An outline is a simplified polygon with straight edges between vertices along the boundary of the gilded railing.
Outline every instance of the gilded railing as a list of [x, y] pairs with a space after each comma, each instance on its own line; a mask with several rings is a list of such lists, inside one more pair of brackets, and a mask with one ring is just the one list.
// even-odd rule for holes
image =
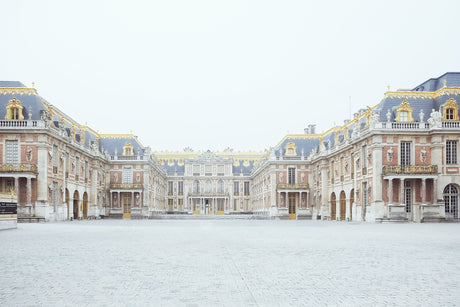
[[436, 174], [438, 173], [438, 169], [437, 165], [421, 166], [412, 166], [414, 165], [407, 166], [395, 165], [393, 166], [384, 166], [382, 171], [383, 175], [396, 174]]
[[278, 184], [277, 187], [277, 189], [281, 189], [298, 190], [302, 190], [309, 189], [309, 185], [307, 184]]
[[28, 172], [37, 173], [37, 166], [34, 164], [0, 164], [0, 171], [3, 172], [13, 173], [20, 172]]
[[141, 184], [110, 184], [110, 188], [113, 189], [142, 189], [143, 187], [143, 185]]
[[196, 193], [192, 192], [194, 193], [188, 193], [188, 197], [229, 197], [229, 194], [227, 193]]

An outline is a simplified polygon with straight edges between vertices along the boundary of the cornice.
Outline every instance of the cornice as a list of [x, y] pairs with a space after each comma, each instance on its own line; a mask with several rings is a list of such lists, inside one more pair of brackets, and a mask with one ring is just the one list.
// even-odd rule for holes
[[460, 87], [444, 87], [434, 92], [414, 91], [388, 91], [384, 94], [384, 98], [412, 99], [431, 99], [436, 98], [440, 96], [451, 95], [460, 95]]
[[38, 95], [38, 93], [36, 89], [34, 88], [14, 87], [0, 87], [0, 94], [3, 95], [9, 95], [7, 94], [16, 95]]

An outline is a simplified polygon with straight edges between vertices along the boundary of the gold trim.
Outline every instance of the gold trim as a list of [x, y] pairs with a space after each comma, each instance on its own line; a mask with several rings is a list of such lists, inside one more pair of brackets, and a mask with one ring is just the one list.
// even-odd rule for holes
[[38, 93], [36, 89], [34, 88], [26, 88], [8, 87], [0, 87], [0, 94], [7, 95], [7, 94], [16, 95], [38, 95]]
[[[442, 105], [443, 113], [442, 120], [454, 121], [458, 121], [459, 120], [458, 111], [459, 107], [457, 104], [455, 99], [451, 98], [448, 100], [447, 100], [445, 105], [443, 107]], [[453, 119], [447, 119], [447, 110], [450, 110], [448, 109], [453, 109]]]
[[296, 150], [296, 146], [295, 146], [294, 142], [289, 142], [286, 146], [285, 151], [286, 149], [286, 154], [284, 155], [291, 157], [297, 156]]
[[[23, 120], [24, 118], [23, 114], [22, 113], [23, 107], [21, 104], [20, 100], [16, 99], [18, 98], [13, 97], [6, 106], [7, 114], [6, 112], [5, 119], [8, 120]], [[13, 117], [17, 117], [18, 118], [13, 118]], [[12, 115], [14, 114], [15, 116]]]
[[134, 149], [130, 142], [127, 141], [123, 147], [123, 154], [121, 155], [126, 156], [134, 156]]
[[397, 122], [401, 122], [401, 113], [403, 112], [407, 112], [407, 121], [404, 122], [412, 122], [414, 121], [412, 115], [412, 113], [413, 109], [412, 109], [407, 101], [408, 100], [404, 100], [396, 110], [397, 112], [397, 116], [395, 120]]

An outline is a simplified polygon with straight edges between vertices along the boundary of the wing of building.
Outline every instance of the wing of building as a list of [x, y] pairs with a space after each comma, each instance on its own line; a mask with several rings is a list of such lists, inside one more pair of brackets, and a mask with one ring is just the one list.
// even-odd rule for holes
[[250, 214], [260, 217], [274, 218], [370, 221], [438, 221], [458, 219], [460, 172], [458, 145], [460, 138], [459, 102], [460, 94], [460, 73], [452, 72], [426, 81], [410, 90], [387, 91], [379, 104], [358, 111], [352, 119], [323, 133], [316, 133], [312, 124], [301, 134], [288, 134], [273, 147], [261, 152], [238, 152], [228, 148], [223, 151], [197, 151], [187, 148], [180, 152], [154, 151], [143, 145], [134, 134], [101, 134], [75, 120], [40, 96], [35, 88], [30, 88], [17, 81], [0, 81], [0, 194], [2, 198], [14, 197], [18, 205], [18, 218], [24, 220], [67, 220], [105, 217], [118, 218], [151, 218], [165, 214], [215, 215]]

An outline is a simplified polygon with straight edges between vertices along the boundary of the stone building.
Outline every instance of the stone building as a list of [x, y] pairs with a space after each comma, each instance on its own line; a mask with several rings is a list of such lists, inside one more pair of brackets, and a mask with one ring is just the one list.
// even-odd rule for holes
[[274, 146], [262, 152], [238, 152], [228, 148], [223, 151], [197, 151], [187, 148], [180, 152], [154, 151], [140, 143], [137, 137], [131, 134], [101, 134], [71, 118], [41, 97], [35, 88], [28, 88], [19, 82], [0, 81], [0, 193], [16, 192], [19, 217], [23, 219], [65, 220], [95, 218], [102, 216], [124, 218], [150, 218], [160, 214], [202, 214], [211, 215], [250, 214], [265, 217], [368, 221], [441, 221], [447, 219], [458, 219], [458, 193], [460, 186], [458, 143], [460, 139], [459, 101], [460, 95], [460, 73], [447, 73], [439, 77], [428, 80], [410, 90], [387, 91], [380, 103], [357, 112], [352, 119], [323, 133], [315, 133], [315, 125], [309, 125], [302, 134], [288, 134]]

